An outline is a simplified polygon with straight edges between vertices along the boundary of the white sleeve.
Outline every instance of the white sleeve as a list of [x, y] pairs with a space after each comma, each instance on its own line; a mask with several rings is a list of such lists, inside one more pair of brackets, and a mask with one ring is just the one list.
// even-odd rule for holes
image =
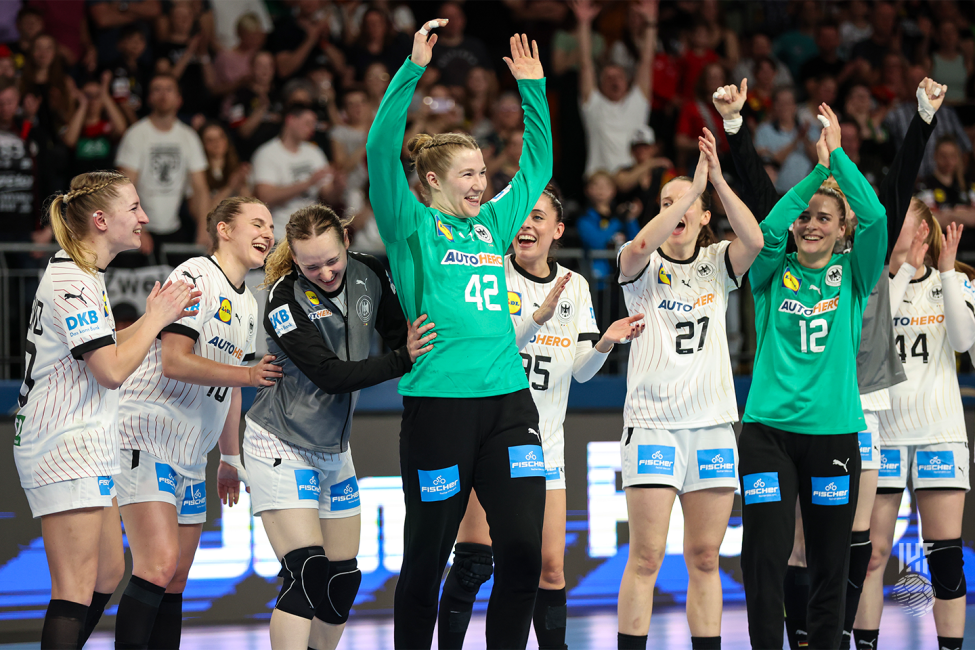
[[252, 160], [253, 168], [252, 172], [253, 182], [257, 184], [281, 185], [276, 172], [277, 170], [273, 160], [273, 156], [268, 148], [263, 146], [255, 152]]
[[955, 351], [960, 352], [969, 350], [975, 343], [975, 313], [970, 302], [966, 303], [961, 284], [962, 280], [956, 271], [952, 270], [941, 274], [945, 316], [945, 323], [949, 342]]
[[95, 277], [75, 267], [60, 276], [54, 282], [53, 317], [62, 340], [69, 349], [74, 359], [81, 360], [86, 353], [115, 343], [113, 324], [110, 319], [107, 299]]
[[163, 328], [163, 331], [178, 333], [197, 341], [201, 335], [203, 326], [209, 318], [215, 318], [223, 300], [213, 288], [207, 287], [207, 275], [193, 261], [189, 260], [175, 269], [170, 275], [167, 281], [182, 281], [191, 284], [202, 293], [199, 303], [191, 308], [192, 315], [182, 318]]
[[207, 158], [200, 137], [191, 129], [187, 131], [187, 168], [189, 173], [193, 173], [206, 170], [208, 166]]
[[116, 155], [115, 163], [116, 167], [123, 167], [135, 170], [141, 172], [143, 167], [142, 163], [143, 153], [146, 149], [139, 146], [137, 142], [138, 136], [140, 129], [136, 128], [130, 128], [123, 136], [119, 145]]
[[523, 350], [542, 327], [535, 322], [532, 314], [529, 314], [527, 318], [522, 319], [515, 324], [516, 343], [518, 350]]
[[573, 363], [573, 376], [578, 382], [582, 383], [586, 382], [594, 376], [604, 364], [609, 355], [609, 352], [604, 353], [600, 352], [593, 346], [587, 344], [587, 342], [580, 342], [576, 344], [576, 354]]
[[896, 316], [902, 306], [904, 297], [911, 280], [917, 272], [916, 268], [907, 263], [903, 263], [894, 278], [889, 279], [889, 291], [891, 310], [891, 317]]

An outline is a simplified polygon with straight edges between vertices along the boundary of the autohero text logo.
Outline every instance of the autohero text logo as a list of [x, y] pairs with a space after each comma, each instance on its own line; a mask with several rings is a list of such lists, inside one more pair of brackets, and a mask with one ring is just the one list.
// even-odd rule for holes
[[785, 299], [781, 304], [779, 310], [781, 312], [789, 313], [802, 316], [810, 316], [833, 311], [838, 308], [839, 296], [831, 299], [821, 301], [811, 308], [805, 306], [797, 300]]
[[497, 254], [487, 253], [471, 254], [451, 249], [447, 251], [441, 263], [444, 265], [458, 265], [475, 267], [484, 266], [490, 266], [499, 267], [503, 266], [503, 257]]
[[230, 341], [217, 336], [215, 336], [208, 341], [208, 344], [221, 351], [225, 352], [236, 359], [241, 360], [243, 356], [243, 350], [235, 345]]
[[897, 317], [893, 318], [893, 323], [895, 327], [913, 327], [930, 325], [943, 323], [944, 319], [944, 314], [928, 314], [910, 317]]
[[573, 345], [571, 339], [566, 337], [560, 337], [556, 335], [545, 335], [535, 334], [529, 342], [531, 344], [550, 346], [565, 348], [569, 348]]
[[698, 307], [713, 304], [715, 296], [712, 292], [696, 298], [693, 303], [688, 303], [675, 300], [662, 300], [658, 306], [658, 309], [670, 311], [683, 312], [689, 312]]
[[442, 501], [460, 493], [458, 465], [454, 465], [440, 470], [417, 470], [419, 480], [421, 501], [425, 502]]

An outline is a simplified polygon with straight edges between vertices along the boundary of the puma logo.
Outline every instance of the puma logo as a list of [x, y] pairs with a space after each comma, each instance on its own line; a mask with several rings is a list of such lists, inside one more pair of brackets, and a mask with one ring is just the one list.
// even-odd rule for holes
[[689, 282], [685, 279], [682, 279], [681, 281], [686, 287], [690, 288], [691, 286]]
[[82, 287], [78, 294], [72, 294], [65, 291], [64, 298], [65, 301], [69, 300], [74, 299], [80, 300], [84, 305], [88, 305], [87, 301], [83, 294], [84, 290], [84, 287]]
[[240, 324], [242, 321], [239, 314], [238, 313], [234, 313], [234, 315], [237, 319]]
[[360, 279], [356, 279], [356, 284], [360, 284], [364, 286], [365, 288], [367, 285], [367, 284], [364, 280]]
[[197, 285], [196, 281], [202, 277], [202, 273], [200, 276], [194, 276], [187, 271], [182, 269], [181, 273], [183, 276], [189, 278], [194, 287], [198, 286]]
[[843, 467], [846, 472], [848, 473], [849, 471], [847, 465], [849, 461], [848, 457], [845, 462], [842, 462], [835, 458], [832, 462], [833, 465]]
[[822, 293], [820, 289], [816, 286], [814, 285], [810, 285], [811, 290], [813, 290], [822, 295]]

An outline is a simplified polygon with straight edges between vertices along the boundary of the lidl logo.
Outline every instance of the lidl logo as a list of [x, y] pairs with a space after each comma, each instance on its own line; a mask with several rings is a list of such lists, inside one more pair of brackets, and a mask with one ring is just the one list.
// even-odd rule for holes
[[443, 223], [441, 219], [438, 216], [435, 220], [435, 226], [438, 237], [445, 237], [449, 241], [454, 242], [454, 236], [452, 226]]
[[219, 297], [219, 307], [215, 315], [215, 318], [222, 323], [229, 324], [232, 319], [232, 304], [230, 300], [224, 297]]
[[509, 313], [512, 315], [521, 315], [522, 301], [521, 294], [517, 292], [508, 291], [508, 299]]
[[672, 277], [661, 264], [658, 269], [657, 276], [658, 284], [664, 284], [672, 287]]
[[309, 290], [304, 292], [306, 296], [312, 304], [317, 306], [320, 305], [320, 301], [315, 292]]
[[784, 272], [782, 280], [782, 286], [792, 291], [797, 294], [800, 289], [802, 282], [802, 280], [791, 273], [791, 269], [787, 267]]

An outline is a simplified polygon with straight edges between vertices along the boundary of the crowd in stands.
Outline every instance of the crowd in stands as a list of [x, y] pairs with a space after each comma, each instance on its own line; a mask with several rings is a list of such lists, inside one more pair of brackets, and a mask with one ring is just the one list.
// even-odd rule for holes
[[[51, 242], [51, 232], [40, 220], [44, 198], [65, 189], [73, 174], [115, 167], [133, 179], [151, 221], [135, 264], [150, 260], [161, 243], [206, 243], [205, 216], [222, 198], [250, 193], [269, 204], [279, 234], [291, 211], [319, 200], [353, 216], [353, 249], [382, 254], [368, 199], [365, 139], [388, 82], [410, 52], [413, 34], [420, 23], [435, 17], [449, 18], [413, 103], [407, 134], [467, 131], [481, 143], [490, 181], [486, 201], [517, 173], [523, 130], [520, 98], [504, 71], [501, 57], [511, 32], [526, 32], [541, 45], [546, 67], [556, 150], [555, 180], [567, 198], [567, 247], [613, 251], [656, 214], [660, 182], [693, 168], [702, 127], [714, 132], [721, 153], [728, 151], [721, 120], [710, 99], [717, 86], [746, 80], [748, 97], [743, 116], [779, 192], [784, 193], [816, 164], [817, 104], [827, 102], [842, 118], [843, 147], [874, 184], [880, 183], [916, 109], [915, 88], [925, 75], [948, 85], [947, 99], [921, 168], [917, 191], [943, 222], [958, 221], [970, 227], [960, 256], [975, 257], [975, 3], [916, 0], [877, 2], [662, 0], [487, 0], [445, 3], [343, 0], [31, 0], [0, 3], [0, 220], [6, 241]], [[612, 278], [612, 260], [595, 261], [595, 279]]]

